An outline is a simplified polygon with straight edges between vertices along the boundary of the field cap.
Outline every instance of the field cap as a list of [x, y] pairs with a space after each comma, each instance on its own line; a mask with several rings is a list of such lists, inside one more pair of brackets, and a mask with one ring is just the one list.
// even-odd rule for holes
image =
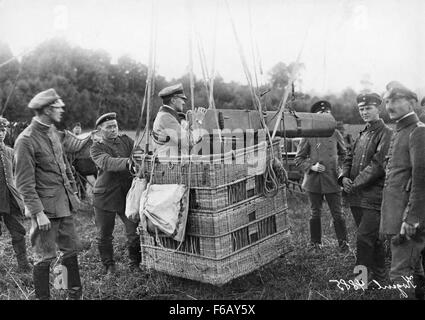
[[316, 113], [316, 112], [329, 110], [330, 112], [332, 109], [331, 105], [328, 101], [322, 100], [313, 104], [311, 108], [311, 113]]
[[54, 107], [64, 107], [65, 105], [61, 99], [61, 98], [56, 92], [53, 88], [51, 88], [46, 90], [39, 93], [32, 98], [28, 105], [29, 109], [39, 109], [45, 106], [49, 106], [50, 105]]
[[397, 81], [392, 81], [388, 83], [386, 87], [387, 91], [385, 93], [383, 97], [383, 99], [388, 100], [386, 99], [402, 98], [413, 99], [417, 101], [418, 101], [418, 98], [416, 94], [412, 91], [399, 82]]
[[111, 120], [116, 120], [116, 114], [115, 112], [111, 112], [102, 115], [96, 120], [95, 127], [96, 127], [105, 122]]
[[382, 102], [382, 100], [379, 94], [375, 93], [362, 93], [358, 95], [356, 99], [358, 107], [369, 105], [380, 106]]
[[157, 95], [163, 99], [174, 97], [179, 97], [185, 100], [187, 100], [187, 98], [184, 93], [183, 86], [181, 83], [175, 85], [163, 88]]

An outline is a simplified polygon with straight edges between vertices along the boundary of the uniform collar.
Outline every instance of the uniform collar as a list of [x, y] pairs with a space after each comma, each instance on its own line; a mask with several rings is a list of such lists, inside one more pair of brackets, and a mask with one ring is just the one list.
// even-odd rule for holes
[[363, 131], [373, 131], [385, 125], [382, 119], [380, 117], [378, 120], [368, 123]]
[[120, 138], [120, 134], [118, 134], [118, 136], [116, 138], [112, 139], [108, 139], [100, 138], [102, 139], [98, 142], [101, 142], [107, 144], [115, 144], [119, 143], [120, 139], [118, 138]]
[[52, 127], [53, 129], [53, 123], [52, 125], [48, 125], [43, 123], [36, 118], [34, 117], [31, 122], [31, 125], [36, 129], [42, 132], [48, 132]]
[[419, 119], [417, 115], [413, 112], [412, 112], [401, 118], [401, 119], [397, 121], [396, 130], [399, 131], [404, 128], [412, 124], [419, 122]]
[[179, 123], [181, 122], [181, 120], [176, 110], [169, 106], [164, 104], [165, 105], [162, 105], [159, 111], [162, 112], [160, 111], [171, 114], [172, 116], [176, 118]]

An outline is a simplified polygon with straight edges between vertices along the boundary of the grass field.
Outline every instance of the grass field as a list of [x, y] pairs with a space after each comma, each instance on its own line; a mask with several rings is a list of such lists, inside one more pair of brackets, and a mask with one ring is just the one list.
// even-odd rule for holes
[[[139, 275], [131, 274], [126, 266], [127, 258], [123, 225], [118, 219], [114, 234], [114, 246], [117, 263], [120, 271], [116, 276], [105, 276], [99, 259], [95, 240], [96, 234], [93, 213], [89, 205], [75, 217], [79, 236], [89, 245], [79, 255], [80, 269], [84, 290], [84, 299], [95, 300], [120, 299], [146, 299], [157, 300], [178, 299], [235, 300], [248, 299], [263, 300], [327, 300], [366, 299], [371, 300], [390, 299], [399, 295], [389, 290], [365, 292], [361, 290], [341, 290], [329, 280], [350, 279], [355, 259], [353, 248], [354, 242], [354, 223], [350, 213], [346, 211], [346, 218], [350, 241], [350, 252], [343, 254], [338, 252], [330, 215], [326, 206], [323, 218], [324, 247], [318, 254], [308, 250], [307, 244], [309, 239], [308, 224], [309, 209], [304, 195], [288, 194], [288, 215], [292, 228], [292, 237], [288, 246], [292, 251], [246, 276], [234, 280], [219, 288], [211, 285], [165, 275], [152, 270], [144, 270]], [[6, 230], [0, 238], [0, 299], [34, 299], [34, 292], [31, 274], [18, 274], [8, 232]], [[52, 299], [64, 299], [63, 292], [52, 289]], [[27, 220], [26, 225], [28, 231], [29, 225]]]

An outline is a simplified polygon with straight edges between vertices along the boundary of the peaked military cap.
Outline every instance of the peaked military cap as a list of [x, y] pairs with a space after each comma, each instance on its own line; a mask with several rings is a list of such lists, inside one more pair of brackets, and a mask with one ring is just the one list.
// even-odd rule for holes
[[35, 96], [32, 99], [27, 106], [31, 109], [39, 109], [45, 106], [47, 106], [51, 105], [55, 107], [64, 107], [65, 105], [61, 99], [61, 98], [56, 92], [54, 89], [51, 88], [46, 90], [39, 93]]
[[385, 93], [383, 97], [383, 99], [403, 98], [403, 97], [409, 99], [415, 99], [417, 102], [418, 100], [417, 94], [412, 91], [399, 82], [397, 81], [390, 81], [386, 86], [387, 91]]
[[116, 120], [116, 114], [115, 112], [111, 112], [102, 115], [96, 120], [95, 127], [96, 127], [105, 122], [111, 120]]
[[382, 100], [379, 94], [375, 93], [362, 93], [358, 95], [356, 99], [359, 107], [361, 106], [370, 105], [380, 106], [382, 102]]
[[1, 116], [0, 117], [0, 127], [1, 129], [6, 128], [9, 126], [9, 121], [5, 118]]
[[184, 93], [183, 86], [181, 83], [175, 85], [164, 88], [158, 93], [158, 96], [162, 98], [163, 99], [174, 97], [179, 97], [183, 99], [187, 100], [187, 98]]
[[332, 109], [331, 105], [328, 101], [322, 100], [320, 100], [313, 104], [311, 108], [311, 113], [316, 113], [316, 112], [329, 110], [330, 112]]

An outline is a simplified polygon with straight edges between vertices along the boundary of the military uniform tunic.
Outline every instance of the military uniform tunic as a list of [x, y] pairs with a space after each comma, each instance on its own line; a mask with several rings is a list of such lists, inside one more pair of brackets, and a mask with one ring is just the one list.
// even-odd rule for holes
[[[339, 172], [338, 171], [338, 157], [342, 160], [346, 153], [343, 137], [339, 131], [335, 130], [334, 134], [329, 137], [325, 137], [303, 138], [300, 143], [295, 159], [296, 165], [304, 170], [304, 178], [302, 186], [305, 191], [322, 194], [329, 193], [336, 193], [341, 191], [341, 187], [339, 186], [337, 181]], [[311, 170], [311, 166], [318, 162], [325, 166], [325, 171], [320, 173]]]

